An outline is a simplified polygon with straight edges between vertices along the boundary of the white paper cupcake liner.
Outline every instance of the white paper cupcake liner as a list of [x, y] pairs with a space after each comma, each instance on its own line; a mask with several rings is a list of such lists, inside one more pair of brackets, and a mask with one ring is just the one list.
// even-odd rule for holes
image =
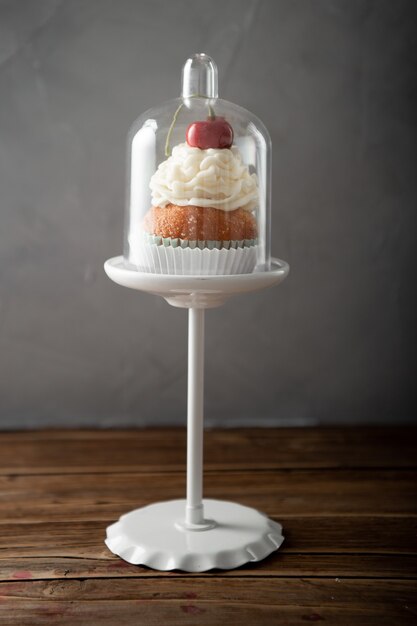
[[204, 248], [213, 249], [225, 249], [249, 247], [256, 245], [257, 241], [254, 239], [220, 241], [214, 240], [189, 240], [178, 238], [172, 238], [170, 237], [164, 238], [160, 236], [154, 235], [145, 232], [141, 234], [145, 243], [166, 246], [196, 249], [194, 248], [206, 249]]
[[130, 240], [130, 262], [137, 266], [140, 271], [147, 271], [151, 273], [179, 275], [223, 275], [252, 273], [257, 261], [258, 245], [250, 240], [239, 242], [186, 242], [182, 240], [173, 240], [158, 238], [153, 242], [147, 234], [135, 241]]

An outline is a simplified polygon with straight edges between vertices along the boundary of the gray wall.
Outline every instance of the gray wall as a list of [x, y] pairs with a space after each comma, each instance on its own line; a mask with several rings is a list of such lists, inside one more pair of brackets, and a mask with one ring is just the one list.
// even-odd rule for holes
[[149, 106], [178, 95], [180, 66], [192, 52], [206, 51], [219, 65], [221, 96], [254, 111], [270, 128], [274, 149], [273, 253], [291, 262], [291, 276], [280, 288], [236, 299], [207, 315], [207, 423], [228, 426], [247, 424], [370, 422], [412, 419], [416, 411], [412, 370], [411, 336], [415, 321], [411, 295], [415, 282], [412, 272], [416, 202], [416, 38], [413, 0], [168, 0], [1, 0], [0, 9], [0, 426], [13, 428], [48, 425], [107, 425], [184, 423], [186, 383], [186, 312], [169, 307], [163, 300], [115, 286], [102, 273], [103, 260], [121, 252], [124, 196], [125, 136], [132, 121]]

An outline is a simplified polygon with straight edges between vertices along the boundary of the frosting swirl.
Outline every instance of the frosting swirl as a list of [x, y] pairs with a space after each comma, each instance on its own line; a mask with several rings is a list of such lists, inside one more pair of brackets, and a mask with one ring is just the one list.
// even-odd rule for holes
[[181, 143], [174, 147], [171, 156], [160, 164], [150, 181], [153, 205], [161, 207], [171, 204], [182, 206], [193, 205], [201, 207], [210, 207], [227, 211], [232, 211], [239, 208], [252, 212], [258, 204], [258, 191], [257, 178], [255, 174], [250, 174], [247, 167], [243, 162], [239, 151], [234, 145], [229, 149], [215, 149], [211, 148], [203, 150], [195, 147], [191, 147], [186, 143]]

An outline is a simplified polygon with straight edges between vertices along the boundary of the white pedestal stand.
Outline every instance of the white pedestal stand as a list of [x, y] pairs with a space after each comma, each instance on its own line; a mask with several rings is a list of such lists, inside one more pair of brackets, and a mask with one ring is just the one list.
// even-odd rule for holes
[[187, 455], [187, 489], [186, 500], [174, 500], [150, 505], [131, 511], [107, 528], [106, 544], [111, 551], [130, 563], [146, 565], [158, 570], [178, 569], [191, 572], [202, 572], [213, 568], [232, 569], [250, 561], [259, 561], [280, 547], [283, 539], [281, 526], [257, 510], [231, 502], [202, 498], [203, 466], [203, 400], [204, 378], [204, 309], [220, 306], [228, 298], [237, 294], [261, 289], [282, 282], [288, 273], [290, 267], [284, 262], [273, 258], [270, 271], [240, 275], [216, 276], [173, 276], [144, 273], [126, 268], [122, 257], [116, 257], [105, 262], [105, 271], [113, 281], [123, 286], [162, 296], [172, 305], [189, 309], [188, 378]]

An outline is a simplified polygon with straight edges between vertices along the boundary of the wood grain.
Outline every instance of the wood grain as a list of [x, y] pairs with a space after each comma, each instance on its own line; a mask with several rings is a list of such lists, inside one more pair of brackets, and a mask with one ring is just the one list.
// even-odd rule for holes
[[276, 624], [284, 618], [286, 624], [299, 624], [305, 621], [322, 621], [334, 624], [414, 624], [417, 608], [415, 600], [415, 584], [409, 581], [388, 580], [378, 581], [378, 585], [369, 580], [317, 579], [252, 579], [249, 584], [247, 578], [160, 578], [156, 584], [154, 579], [115, 579], [40, 581], [31, 582], [23, 581], [1, 584], [0, 621], [10, 619], [12, 610], [14, 623], [41, 624], [52, 618], [62, 624], [73, 624], [75, 620], [84, 620], [88, 623], [148, 624], [183, 623], [216, 624], [222, 619], [236, 625], [240, 619], [250, 624]]
[[[317, 552], [289, 552], [284, 545], [281, 551], [258, 563], [250, 563], [235, 570], [221, 572], [222, 577], [313, 577], [350, 577], [412, 579], [417, 577], [417, 560], [414, 554], [395, 554], [341, 553], [328, 554]], [[92, 556], [84, 558], [75, 556], [27, 556], [17, 557], [13, 555], [7, 558], [4, 554], [0, 561], [0, 581], [87, 578], [104, 578], [133, 577], [137, 578], [182, 577], [217, 577], [221, 573], [216, 570], [199, 574], [189, 574], [175, 571], [171, 572], [158, 572], [145, 567], [137, 567], [111, 555], [105, 554], [101, 555], [97, 554], [96, 558]]]
[[0, 625], [76, 624], [133, 625], [245, 623], [254, 625], [301, 624], [315, 621], [338, 625], [407, 625], [416, 623], [417, 535], [417, 462], [416, 429], [408, 428], [248, 429], [207, 432], [205, 450], [205, 495], [255, 506], [283, 524], [285, 539], [282, 549], [261, 562], [226, 572], [215, 570], [201, 574], [156, 571], [128, 564], [112, 555], [104, 544], [105, 528], [122, 513], [153, 501], [184, 497], [185, 433], [183, 429], [100, 431], [67, 431], [9, 432], [0, 434]]
[[[208, 431], [205, 440], [205, 471], [224, 469], [255, 470], [281, 468], [334, 468], [379, 467], [387, 468], [416, 467], [415, 441], [416, 429], [408, 427], [329, 428], [281, 429], [239, 429]], [[186, 451], [185, 429], [181, 428], [166, 429], [126, 430], [113, 431], [49, 430], [34, 432], [3, 432], [0, 441], [0, 473], [4, 474], [97, 472], [140, 471], [183, 471], [185, 467]]]
[[[403, 470], [369, 470], [365, 472], [350, 469], [344, 471], [318, 470], [280, 470], [259, 472], [243, 471], [210, 472], [205, 476], [204, 489], [206, 497], [228, 500], [237, 500], [241, 503], [261, 509], [270, 516], [307, 515], [406, 515], [417, 514], [417, 500], [416, 495], [417, 471]], [[33, 475], [0, 476], [0, 501], [2, 509], [0, 525], [6, 521], [35, 521], [47, 512], [49, 520], [110, 519], [133, 508], [137, 508], [155, 501], [182, 498], [185, 493], [185, 475], [175, 473], [168, 476], [163, 473], [148, 472], [147, 474], [125, 473], [93, 474]], [[383, 489], [374, 489], [378, 481], [383, 485]]]

